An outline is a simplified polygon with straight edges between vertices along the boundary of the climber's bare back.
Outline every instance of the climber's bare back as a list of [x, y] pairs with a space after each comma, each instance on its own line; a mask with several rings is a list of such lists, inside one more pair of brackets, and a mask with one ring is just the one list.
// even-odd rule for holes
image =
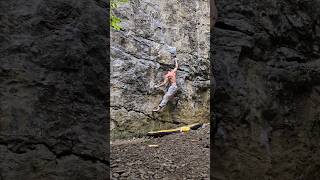
[[176, 70], [170, 70], [172, 71], [168, 71], [168, 72], [165, 76], [165, 78], [167, 78], [169, 83], [171, 84], [169, 85], [176, 85]]

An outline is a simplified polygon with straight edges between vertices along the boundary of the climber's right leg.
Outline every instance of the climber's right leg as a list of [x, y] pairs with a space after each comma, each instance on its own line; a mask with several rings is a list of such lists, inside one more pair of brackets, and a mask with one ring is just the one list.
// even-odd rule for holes
[[177, 86], [175, 85], [171, 85], [166, 93], [163, 97], [162, 101], [160, 103], [157, 109], [153, 110], [153, 112], [157, 112], [163, 109], [163, 107], [165, 107], [169, 100], [173, 98], [175, 93], [176, 93], [177, 89]]
[[154, 109], [153, 112], [157, 112], [163, 109], [163, 107], [165, 107], [170, 98], [170, 96], [166, 93], [163, 97], [163, 98], [160, 103], [157, 109]]

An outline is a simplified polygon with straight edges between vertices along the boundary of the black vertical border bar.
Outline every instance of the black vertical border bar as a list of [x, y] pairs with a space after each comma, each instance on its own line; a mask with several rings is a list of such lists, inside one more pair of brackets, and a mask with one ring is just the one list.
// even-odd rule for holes
[[[6, 39], [0, 43], [0, 51], [5, 50], [0, 59], [0, 71], [6, 71], [9, 75], [1, 72], [0, 77], [1, 81], [0, 86], [5, 87], [3, 79], [9, 78], [13, 82], [21, 83], [16, 90], [16, 97], [20, 97], [20, 87], [25, 87], [37, 93], [29, 93], [23, 94], [30, 104], [26, 104], [31, 113], [24, 116], [32, 121], [26, 129], [9, 128], [5, 129], [1, 126], [0, 137], [0, 144], [8, 149], [1, 152], [3, 157], [7, 156], [9, 158], [0, 158], [0, 179], [32, 179], [36, 177], [44, 179], [89, 179], [93, 177], [97, 179], [110, 179], [110, 123], [109, 119], [110, 89], [110, 55], [109, 10], [110, 6], [109, 1], [99, 0], [86, 0], [88, 1], [39, 1], [40, 4], [24, 1], [14, 4], [8, 3], [13, 1], [0, 2], [1, 29], [0, 36], [5, 37], [16, 36], [18, 45], [12, 46], [14, 40]], [[98, 51], [93, 53], [98, 57], [89, 62], [102, 64], [101, 70], [102, 74], [85, 75], [80, 59], [84, 56], [74, 57], [70, 62], [61, 52], [69, 45], [64, 43], [66, 36], [80, 39], [71, 39], [72, 43], [85, 43], [81, 41], [82, 36], [92, 41], [98, 40], [97, 44], [89, 44], [85, 51], [94, 50]], [[99, 102], [94, 107], [80, 108], [68, 103], [72, 100], [77, 100], [88, 94], [84, 88], [72, 86], [69, 84], [85, 86], [92, 88], [93, 80], [97, 80], [103, 91], [102, 93], [95, 89], [91, 92], [98, 92], [95, 97], [99, 97]], [[88, 125], [78, 123], [77, 118], [84, 114], [93, 112], [98, 111], [99, 116], [94, 123], [101, 122], [102, 132], [89, 136], [83, 138], [78, 136], [83, 132], [87, 132], [93, 129]], [[70, 26], [64, 29], [66, 33], [53, 36], [54, 32], [52, 29], [58, 29], [56, 24], [63, 26], [67, 24], [66, 17], [70, 15], [73, 10], [68, 14], [63, 13], [76, 6], [80, 2], [78, 8], [84, 8], [75, 14], [76, 27]], [[72, 155], [72, 159], [95, 164], [98, 171], [105, 174], [86, 174], [90, 169], [80, 169], [80, 167], [90, 167], [79, 165], [67, 157]], [[10, 56], [24, 51], [27, 58], [12, 61], [6, 61]], [[19, 16], [24, 16], [21, 12], [27, 12], [28, 8], [33, 8], [27, 19], [33, 22], [29, 24], [26, 20], [19, 20]], [[14, 112], [24, 112], [23, 106], [15, 108], [15, 103], [9, 103], [8, 108], [18, 109]], [[92, 13], [96, 14], [97, 21], [90, 16], [80, 17], [82, 13]], [[21, 116], [12, 116], [18, 128]], [[31, 43], [23, 44], [30, 41], [20, 41], [19, 37], [29, 37]], [[0, 96], [10, 102], [11, 96], [4, 96], [1, 89]], [[92, 155], [96, 147], [103, 150], [97, 155]], [[46, 165], [42, 165], [38, 168], [39, 163], [36, 159], [47, 161]], [[57, 52], [57, 55], [43, 57], [42, 52], [53, 54]], [[69, 164], [57, 163], [59, 159], [66, 159]], [[32, 71], [33, 67], [39, 66], [44, 71]], [[92, 73], [92, 68], [89, 64], [86, 68], [86, 72]], [[60, 63], [51, 63], [58, 59], [58, 55], [62, 55]], [[13, 160], [17, 161], [15, 165], [11, 166], [6, 163]], [[36, 56], [31, 53], [40, 54], [38, 60], [30, 59]], [[98, 36], [87, 38], [86, 33], [93, 34]], [[17, 150], [9, 150], [10, 146], [17, 147]], [[73, 167], [68, 174], [65, 168]], [[95, 27], [90, 27], [92, 22], [97, 23]], [[53, 118], [54, 126], [48, 125]], [[33, 166], [37, 171], [27, 170]], [[74, 114], [78, 115], [74, 119], [69, 117]], [[53, 71], [61, 71], [50, 76]], [[61, 130], [61, 134], [55, 133], [56, 130]], [[92, 138], [100, 140], [93, 143]], [[4, 117], [8, 122], [12, 118]], [[24, 155], [27, 151], [31, 151], [29, 155]], [[78, 73], [74, 76], [70, 76], [74, 72]], [[64, 113], [70, 113], [67, 118]], [[102, 117], [100, 122], [100, 115], [107, 115]], [[54, 150], [57, 145], [59, 150]], [[19, 78], [25, 80], [19, 82]], [[55, 86], [63, 86], [61, 89]], [[106, 144], [100, 144], [101, 140]], [[22, 25], [12, 26], [19, 23]], [[74, 69], [67, 66], [74, 66]], [[10, 49], [14, 46], [14, 51]], [[43, 76], [45, 80], [40, 80]], [[91, 119], [87, 120], [90, 124]], [[0, 109], [4, 107], [1, 104]], [[66, 124], [61, 124], [68, 121]]]
[[214, 158], [213, 160], [214, 146], [214, 137], [216, 133], [217, 129], [217, 123], [214, 114], [214, 95], [216, 87], [216, 84], [214, 76], [214, 66], [215, 42], [214, 27], [217, 17], [217, 11], [215, 3], [215, 0], [210, 0], [210, 50], [209, 54], [210, 64], [210, 179], [213, 179], [213, 166]]
[[111, 69], [110, 64], [111, 60], [110, 59], [110, 23], [110, 0], [106, 0], [106, 5], [107, 9], [106, 16], [106, 22], [107, 26], [106, 27], [106, 54], [107, 56], [106, 61], [108, 70], [107, 73], [107, 91], [108, 97], [106, 101], [106, 106], [107, 120], [106, 118], [107, 124], [107, 134], [108, 148], [107, 153], [108, 153], [106, 158], [107, 160], [107, 177], [111, 179], [111, 168], [110, 170], [111, 164], [110, 158], [111, 154], [110, 135], [110, 93], [110, 67]]

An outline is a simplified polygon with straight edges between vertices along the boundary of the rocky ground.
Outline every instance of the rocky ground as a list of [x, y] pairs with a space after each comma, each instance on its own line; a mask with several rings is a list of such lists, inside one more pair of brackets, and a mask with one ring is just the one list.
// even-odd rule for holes
[[[170, 180], [177, 179], [209, 179], [209, 171], [210, 133], [209, 124], [197, 130], [192, 130], [188, 133], [182, 133], [169, 135], [159, 138], [148, 138], [128, 140], [118, 140], [111, 143], [111, 169], [112, 179], [166, 179]], [[150, 145], [157, 145], [157, 147], [150, 147]]]

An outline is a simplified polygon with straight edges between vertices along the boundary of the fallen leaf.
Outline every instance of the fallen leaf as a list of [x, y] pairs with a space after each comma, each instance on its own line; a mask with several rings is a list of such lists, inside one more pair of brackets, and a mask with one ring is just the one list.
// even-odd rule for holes
[[160, 145], [147, 145], [150, 147], [158, 147]]

